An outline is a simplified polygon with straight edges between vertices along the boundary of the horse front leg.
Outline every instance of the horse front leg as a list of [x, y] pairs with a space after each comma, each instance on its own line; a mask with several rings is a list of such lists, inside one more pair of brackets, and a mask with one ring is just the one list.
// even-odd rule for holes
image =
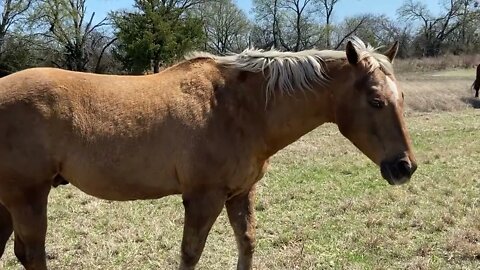
[[255, 217], [254, 212], [255, 190], [255, 185], [248, 192], [236, 196], [230, 199], [225, 203], [230, 223], [234, 232], [238, 249], [238, 255], [237, 270], [247, 270], [252, 269], [252, 258], [255, 246]]
[[199, 260], [204, 247], [209, 232], [216, 219], [220, 213], [225, 202], [226, 195], [221, 192], [207, 191], [202, 190], [183, 195], [183, 202], [185, 210], [185, 216], [183, 236], [181, 247], [181, 259], [180, 270], [187, 270], [194, 269]]

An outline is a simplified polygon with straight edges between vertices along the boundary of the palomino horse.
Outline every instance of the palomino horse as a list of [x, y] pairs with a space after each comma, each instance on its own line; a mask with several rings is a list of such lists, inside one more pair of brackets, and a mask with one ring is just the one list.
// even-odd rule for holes
[[108, 200], [133, 200], [158, 198], [173, 194], [182, 194], [185, 213], [180, 269], [193, 269], [199, 260], [212, 225], [225, 205], [238, 245], [238, 269], [251, 269], [254, 246], [254, 185], [264, 174], [270, 156], [325, 122], [335, 122], [343, 134], [380, 167], [382, 176], [392, 185], [407, 182], [417, 167], [403, 116], [404, 95], [397, 86], [391, 63], [398, 49], [397, 43], [382, 56], [358, 39], [354, 38], [347, 43], [346, 52], [310, 50], [296, 53], [248, 50], [240, 54], [221, 57], [200, 53], [155, 75], [139, 76], [118, 76], [87, 74], [48, 68], [29, 69], [0, 79], [0, 245], [2, 254], [7, 240], [14, 231], [14, 252], [26, 269], [46, 269], [45, 238], [47, 227], [47, 198], [52, 186], [67, 181], [86, 193]]
[[475, 91], [475, 97], [479, 98], [480, 82], [480, 63], [477, 67], [476, 72], [476, 78], [473, 84], [473, 88]]

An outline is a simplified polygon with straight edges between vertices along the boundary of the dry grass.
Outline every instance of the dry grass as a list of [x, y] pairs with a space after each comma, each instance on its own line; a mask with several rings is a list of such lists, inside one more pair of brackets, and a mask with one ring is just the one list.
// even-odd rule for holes
[[[270, 171], [259, 185], [257, 205], [258, 222], [257, 229], [258, 238], [255, 269], [478, 269], [480, 262], [480, 112], [461, 100], [468, 97], [467, 87], [471, 78], [459, 76], [432, 76], [428, 72], [417, 76], [406, 73], [400, 75], [401, 83], [406, 92], [409, 111], [407, 120], [414, 142], [420, 166], [411, 183], [398, 187], [391, 187], [381, 178], [378, 169], [340, 135], [335, 126], [327, 125], [317, 129], [275, 156]], [[179, 196], [150, 201], [124, 202], [109, 202], [96, 199], [80, 192], [71, 186], [56, 188], [51, 195], [49, 213], [49, 229], [47, 241], [48, 263], [51, 269], [173, 269], [177, 267], [183, 220], [183, 209]], [[203, 255], [198, 269], [234, 269], [236, 260], [235, 242], [225, 214], [222, 213], [211, 232]], [[0, 265], [2, 269], [19, 269], [10, 241]]]
[[446, 55], [438, 57], [422, 58], [398, 59], [395, 62], [395, 67], [396, 71], [400, 73], [409, 72], [427, 72], [447, 70], [456, 69], [468, 69], [476, 67], [480, 62], [480, 55], [476, 54], [477, 55]]
[[472, 84], [475, 79], [475, 68], [461, 69], [447, 71], [431, 72], [402, 73], [398, 74], [399, 84], [401, 88], [405, 91], [407, 107], [406, 109], [407, 113], [420, 112], [458, 111], [473, 107], [480, 108], [480, 100], [473, 98], [473, 91], [471, 88]]
[[461, 56], [449, 55], [435, 58], [409, 59], [398, 59], [395, 63], [395, 68], [401, 87], [405, 90], [407, 105], [407, 113], [420, 112], [457, 111], [472, 107], [476, 108], [480, 108], [480, 99], [473, 99], [473, 93], [472, 86], [476, 73], [475, 68], [480, 62], [480, 55], [465, 55]]

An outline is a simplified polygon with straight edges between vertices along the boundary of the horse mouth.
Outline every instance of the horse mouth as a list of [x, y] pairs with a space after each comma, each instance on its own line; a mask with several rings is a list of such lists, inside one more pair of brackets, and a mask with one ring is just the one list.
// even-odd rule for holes
[[385, 173], [382, 170], [382, 177], [387, 180], [387, 182], [391, 185], [401, 185], [406, 183], [409, 182], [410, 178], [408, 177], [394, 178], [389, 172]]
[[404, 159], [393, 162], [381, 162], [381, 173], [383, 178], [391, 185], [400, 185], [408, 182], [416, 169], [416, 165], [409, 162]]

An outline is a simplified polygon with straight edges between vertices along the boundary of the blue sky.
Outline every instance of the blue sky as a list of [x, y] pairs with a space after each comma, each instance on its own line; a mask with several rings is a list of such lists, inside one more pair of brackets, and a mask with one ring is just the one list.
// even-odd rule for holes
[[[392, 18], [396, 18], [396, 11], [404, 2], [404, 0], [340, 0], [335, 7], [333, 18], [335, 22], [341, 21], [346, 17], [365, 13], [384, 14]], [[96, 12], [96, 16], [97, 20], [106, 16], [110, 10], [127, 9], [131, 9], [135, 0], [87, 0], [87, 4], [88, 12]], [[423, 0], [434, 14], [440, 12], [441, 8], [438, 0]], [[251, 14], [252, 2], [251, 0], [235, 0], [238, 5], [248, 14]]]

